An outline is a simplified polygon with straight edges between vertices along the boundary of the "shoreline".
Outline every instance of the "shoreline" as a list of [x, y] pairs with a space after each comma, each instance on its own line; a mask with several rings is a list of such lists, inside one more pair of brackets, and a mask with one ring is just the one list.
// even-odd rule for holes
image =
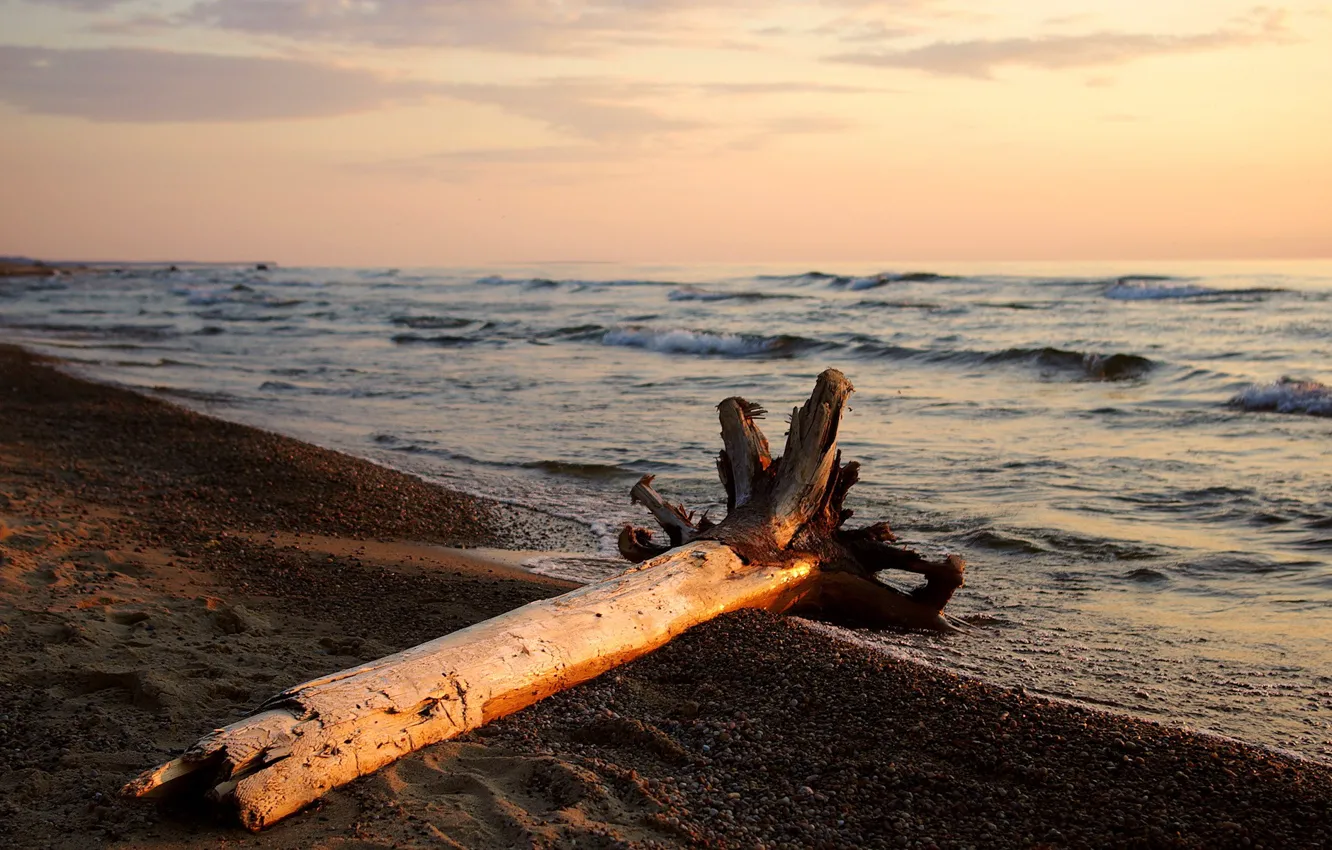
[[123, 781], [289, 684], [395, 651], [573, 585], [442, 546], [478, 547], [504, 541], [485, 503], [357, 459], [55, 371], [46, 359], [3, 345], [0, 352], [0, 707], [8, 750], [0, 762], [0, 846], [281, 846], [591, 846], [1317, 847], [1332, 837], [1332, 768], [1261, 749], [1017, 692], [834, 640], [802, 625], [755, 613], [727, 617], [693, 630], [657, 652], [469, 735], [422, 751], [331, 794], [317, 805], [257, 837], [208, 817], [120, 801], [113, 794]]
[[967, 681], [1008, 690], [1040, 700], [1103, 715], [1110, 719], [1127, 719], [1150, 725], [1179, 731], [1189, 735], [1229, 745], [1250, 748], [1271, 756], [1332, 770], [1332, 760], [1256, 741], [1249, 741], [1239, 737], [1208, 729], [1195, 727], [1183, 721], [1157, 719], [1113, 702], [1101, 702], [1087, 696], [1073, 696], [992, 681], [977, 673], [967, 670], [955, 670], [942, 663], [929, 659], [884, 651], [881, 645], [845, 639], [837, 630], [836, 626], [818, 621], [796, 617], [792, 619], [808, 630], [836, 641], [867, 649], [877, 654], [882, 654], [892, 662], [918, 666]]

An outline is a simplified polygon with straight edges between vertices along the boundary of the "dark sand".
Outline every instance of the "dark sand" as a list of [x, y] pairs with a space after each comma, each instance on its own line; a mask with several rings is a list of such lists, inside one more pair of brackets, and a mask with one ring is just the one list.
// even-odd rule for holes
[[115, 791], [134, 774], [177, 753], [211, 728], [241, 718], [266, 696], [290, 684], [412, 645], [570, 586], [435, 545], [476, 546], [530, 538], [541, 529], [513, 530], [514, 513], [345, 456], [65, 376], [15, 349], [0, 346], [0, 847], [552, 847], [684, 845], [728, 847], [1325, 847], [1332, 841], [1332, 769], [1250, 748], [1007, 691], [840, 644], [797, 623], [755, 613], [728, 617], [694, 630], [657, 653], [454, 742], [431, 747], [333, 793], [312, 808], [255, 837], [212, 814], [119, 800]]

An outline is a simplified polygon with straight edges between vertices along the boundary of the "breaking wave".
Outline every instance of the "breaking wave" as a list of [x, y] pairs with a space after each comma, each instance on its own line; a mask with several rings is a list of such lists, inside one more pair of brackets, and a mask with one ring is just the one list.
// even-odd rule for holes
[[515, 286], [531, 290], [538, 290], [563, 288], [575, 291], [600, 288], [645, 286], [650, 287], [670, 286], [675, 287], [681, 284], [668, 281], [634, 279], [600, 280], [534, 278], [511, 278], [495, 275], [478, 278], [475, 284], [487, 286]]
[[908, 273], [884, 273], [863, 277], [838, 279], [833, 281], [830, 285], [843, 286], [854, 291], [872, 289], [895, 283], [911, 283], [943, 281], [954, 279], [949, 276], [930, 272], [910, 272]]
[[1121, 278], [1104, 291], [1105, 297], [1114, 300], [1157, 300], [1194, 298], [1217, 294], [1220, 290], [1189, 283], [1170, 282], [1171, 278], [1147, 277]]
[[1332, 388], [1317, 382], [1284, 377], [1274, 383], [1251, 386], [1230, 399], [1231, 406], [1250, 411], [1268, 411], [1282, 413], [1303, 414], [1324, 417], [1332, 417]]
[[1025, 365], [1045, 371], [1067, 374], [1079, 380], [1102, 381], [1116, 381], [1136, 379], [1145, 375], [1159, 365], [1150, 359], [1136, 355], [1119, 353], [1105, 354], [1064, 350], [1052, 347], [1034, 348], [1015, 348], [994, 352], [983, 352], [963, 350], [924, 350], [862, 340], [854, 348], [860, 354], [878, 358], [900, 360], [913, 360], [945, 364], [984, 365]]
[[689, 301], [753, 301], [773, 299], [782, 300], [789, 300], [803, 297], [795, 294], [779, 294], [748, 291], [727, 291], [709, 290], [694, 286], [684, 286], [669, 293], [667, 299], [678, 302]]
[[1037, 349], [1015, 348], [988, 355], [984, 358], [986, 362], [1026, 362], [1041, 368], [1080, 373], [1086, 380], [1113, 381], [1136, 379], [1151, 371], [1156, 365], [1152, 360], [1137, 355], [1117, 353], [1107, 355], [1065, 350], [1049, 347]]
[[1121, 277], [1105, 290], [1104, 297], [1114, 300], [1129, 301], [1174, 300], [1221, 301], [1250, 301], [1259, 300], [1269, 295], [1287, 291], [1279, 288], [1219, 289], [1181, 281], [1173, 278], [1152, 276]]
[[606, 345], [646, 349], [662, 353], [741, 357], [792, 357], [804, 351], [825, 347], [813, 340], [791, 335], [766, 336], [742, 334], [728, 334], [680, 329], [661, 330], [638, 327], [625, 327], [606, 332], [600, 340]]
[[856, 290], [870, 289], [894, 283], [934, 282], [956, 279], [952, 276], [930, 272], [910, 272], [904, 273], [886, 272], [865, 276], [835, 275], [817, 271], [811, 271], [794, 275], [760, 275], [756, 279], [801, 284], [823, 284], [828, 286]]
[[789, 275], [758, 275], [755, 279], [763, 281], [771, 281], [803, 284], [822, 283], [832, 283], [838, 281], [848, 281], [852, 278], [815, 271], [810, 271], [804, 273]]

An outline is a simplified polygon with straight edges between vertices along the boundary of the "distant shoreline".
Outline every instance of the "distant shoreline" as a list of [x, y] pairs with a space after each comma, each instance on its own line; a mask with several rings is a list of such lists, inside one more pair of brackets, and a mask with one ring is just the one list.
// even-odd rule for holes
[[49, 263], [44, 261], [20, 259], [15, 260], [5, 259], [0, 261], [0, 278], [17, 277], [43, 277], [102, 270], [80, 263]]
[[222, 262], [216, 263], [187, 261], [165, 262], [118, 262], [48, 261], [23, 257], [0, 258], [0, 278], [21, 277], [49, 277], [73, 274], [106, 273], [134, 271], [178, 271], [184, 268], [222, 266], [229, 267], [248, 266], [260, 271], [266, 271], [277, 268], [278, 264], [271, 262]]

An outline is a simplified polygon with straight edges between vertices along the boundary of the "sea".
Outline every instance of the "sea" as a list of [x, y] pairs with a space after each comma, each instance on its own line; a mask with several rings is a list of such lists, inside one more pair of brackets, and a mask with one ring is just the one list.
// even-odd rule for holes
[[763, 423], [776, 450], [792, 410], [827, 366], [841, 369], [857, 388], [841, 431], [843, 456], [862, 462], [862, 482], [851, 492], [852, 524], [887, 520], [906, 543], [927, 554], [956, 553], [968, 562], [967, 583], [948, 608], [972, 627], [954, 636], [838, 630], [838, 635], [898, 656], [1029, 691], [1332, 762], [1332, 261], [1232, 263], [661, 265], [553, 263], [465, 268], [298, 268], [246, 265], [127, 266], [106, 273], [0, 280], [0, 337], [65, 359], [79, 375], [137, 389], [215, 416], [264, 427], [563, 520], [580, 532], [548, 540], [526, 562], [530, 569], [588, 581], [623, 569], [612, 542], [622, 524], [652, 525], [627, 491], [645, 473], [666, 496], [719, 519], [726, 509], [713, 462], [720, 444], [715, 405], [737, 394], [772, 411]]

